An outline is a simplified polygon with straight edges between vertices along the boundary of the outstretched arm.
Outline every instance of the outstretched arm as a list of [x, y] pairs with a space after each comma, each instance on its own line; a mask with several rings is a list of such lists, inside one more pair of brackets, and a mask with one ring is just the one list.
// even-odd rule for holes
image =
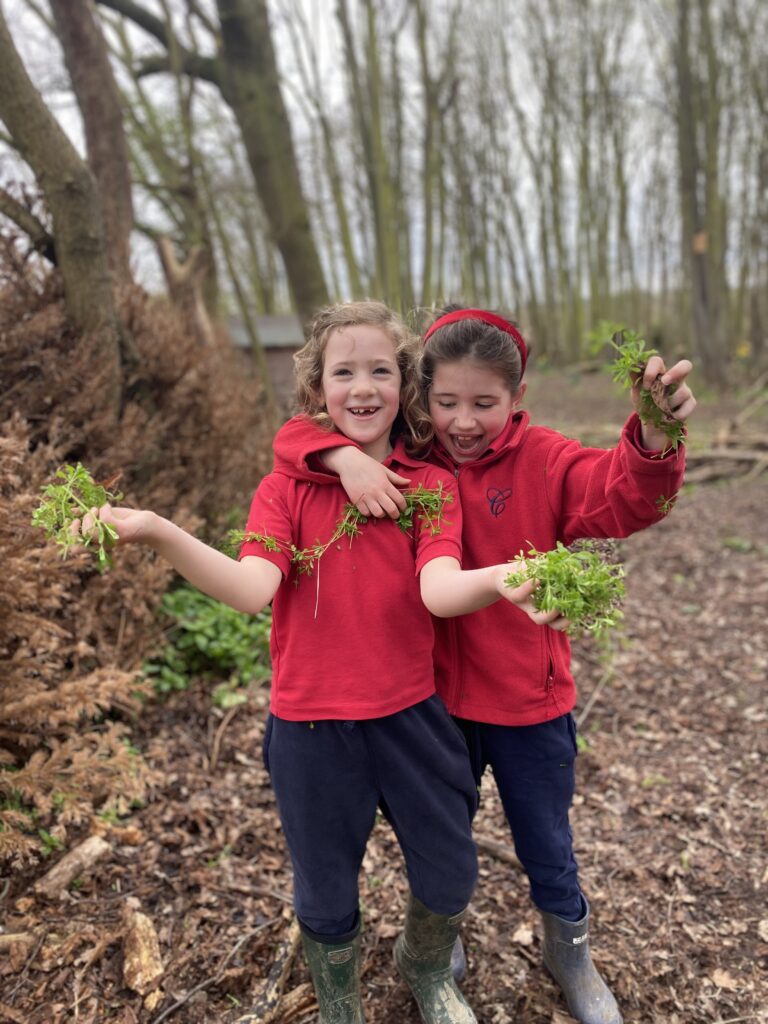
[[73, 524], [73, 532], [89, 533], [96, 517], [115, 528], [119, 536], [119, 543], [140, 543], [150, 547], [163, 557], [190, 583], [208, 595], [229, 605], [239, 611], [255, 614], [262, 610], [273, 598], [281, 582], [282, 574], [279, 568], [271, 562], [256, 556], [247, 556], [238, 562], [194, 537], [170, 521], [150, 511], [104, 505]]
[[432, 615], [443, 618], [469, 613], [487, 607], [502, 597], [519, 607], [537, 624], [546, 624], [559, 631], [566, 629], [569, 622], [556, 611], [540, 612], [535, 609], [531, 596], [535, 583], [532, 579], [517, 588], [506, 587], [504, 580], [518, 567], [518, 563], [512, 562], [471, 570], [462, 570], [459, 561], [449, 556], [439, 556], [428, 562], [422, 569], [420, 575], [421, 598]]

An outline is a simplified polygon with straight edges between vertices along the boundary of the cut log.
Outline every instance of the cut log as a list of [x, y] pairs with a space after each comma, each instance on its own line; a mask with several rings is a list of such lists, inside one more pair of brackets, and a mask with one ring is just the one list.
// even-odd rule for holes
[[106, 856], [111, 850], [111, 845], [99, 836], [90, 836], [67, 854], [45, 875], [34, 884], [34, 891], [38, 894], [52, 899], [62, 895], [74, 879], [91, 869], [96, 862]]

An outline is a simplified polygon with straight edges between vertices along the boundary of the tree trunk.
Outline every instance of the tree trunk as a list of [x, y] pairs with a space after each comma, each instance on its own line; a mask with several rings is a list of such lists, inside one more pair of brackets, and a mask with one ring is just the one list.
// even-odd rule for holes
[[66, 306], [76, 329], [92, 336], [95, 356], [107, 382], [106, 404], [117, 413], [121, 394], [121, 379], [118, 341], [99, 196], [94, 178], [47, 107], [30, 79], [15, 47], [4, 17], [0, 11], [0, 114], [20, 154], [34, 172], [52, 215], [57, 263], [63, 278]]
[[107, 246], [107, 259], [115, 282], [131, 282], [130, 259], [130, 236], [133, 226], [133, 215], [128, 147], [124, 132], [120, 98], [101, 31], [87, 0], [49, 0], [58, 36], [63, 48], [66, 65], [83, 119], [89, 163], [99, 186]]
[[221, 91], [236, 115], [258, 191], [277, 246], [283, 258], [297, 310], [303, 319], [308, 320], [318, 307], [328, 303], [328, 295], [323, 272], [311, 230], [307, 206], [301, 186], [288, 116], [282, 97], [268, 17], [266, 0], [217, 0], [221, 29]]

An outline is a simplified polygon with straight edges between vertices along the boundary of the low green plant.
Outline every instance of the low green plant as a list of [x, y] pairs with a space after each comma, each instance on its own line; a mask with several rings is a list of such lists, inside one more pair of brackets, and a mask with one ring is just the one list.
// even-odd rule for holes
[[[186, 689], [194, 677], [225, 680], [233, 687], [245, 686], [254, 681], [264, 681], [270, 677], [269, 639], [271, 626], [271, 611], [267, 609], [255, 616], [239, 612], [189, 586], [181, 586], [163, 595], [160, 612], [172, 620], [164, 647], [151, 659], [144, 664], [144, 674], [152, 680], [156, 691], [162, 694]], [[239, 702], [222, 692], [222, 706]]]
[[[233, 530], [229, 531], [224, 549], [234, 555], [244, 542], [257, 542], [268, 552], [284, 551], [288, 554], [299, 575], [311, 575], [317, 562], [332, 544], [346, 536], [350, 542], [358, 535], [369, 520], [354, 505], [347, 503], [329, 539], [323, 543], [318, 541], [315, 545], [300, 549], [288, 541], [258, 532]], [[421, 484], [416, 488], [403, 492], [406, 507], [395, 522], [402, 531], [408, 533], [413, 529], [415, 519], [432, 535], [440, 534], [445, 504], [453, 500], [451, 495], [445, 493], [441, 485], [435, 488], [426, 488]]]
[[538, 583], [532, 595], [533, 605], [540, 611], [557, 610], [570, 621], [568, 634], [585, 633], [596, 636], [617, 625], [623, 616], [619, 606], [624, 594], [623, 566], [606, 561], [591, 542], [584, 541], [575, 549], [566, 548], [560, 541], [552, 550], [544, 552], [531, 548], [525, 556], [522, 552], [517, 558], [525, 564], [521, 569], [511, 572], [505, 581], [507, 586], [516, 587], [531, 579]]
[[43, 857], [47, 857], [59, 850], [64, 848], [63, 842], [45, 829], [39, 828], [38, 833], [40, 841], [40, 849]]
[[72, 526], [76, 519], [81, 519], [93, 508], [99, 508], [107, 502], [118, 502], [123, 498], [120, 493], [110, 491], [107, 484], [96, 483], [87, 469], [78, 462], [75, 466], [65, 465], [56, 471], [55, 478], [63, 482], [48, 484], [41, 489], [42, 499], [32, 518], [32, 524], [43, 529], [48, 539], [54, 540], [65, 558], [75, 546], [95, 550], [100, 572], [112, 565], [109, 550], [119, 537], [114, 528], [98, 519], [94, 522], [92, 532], [87, 536], [72, 532]]

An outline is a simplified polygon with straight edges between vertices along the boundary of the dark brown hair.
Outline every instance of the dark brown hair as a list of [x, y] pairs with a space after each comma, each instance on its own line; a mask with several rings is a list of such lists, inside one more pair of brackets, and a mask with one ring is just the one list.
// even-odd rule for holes
[[[424, 346], [420, 363], [421, 384], [425, 402], [433, 383], [435, 369], [439, 364], [470, 360], [498, 374], [513, 395], [518, 393], [522, 379], [522, 363], [520, 351], [511, 336], [497, 327], [476, 319], [467, 319], [439, 327]], [[450, 305], [439, 312], [435, 320], [447, 313], [466, 308], [460, 305]], [[514, 321], [508, 320], [513, 326], [517, 326]]]

